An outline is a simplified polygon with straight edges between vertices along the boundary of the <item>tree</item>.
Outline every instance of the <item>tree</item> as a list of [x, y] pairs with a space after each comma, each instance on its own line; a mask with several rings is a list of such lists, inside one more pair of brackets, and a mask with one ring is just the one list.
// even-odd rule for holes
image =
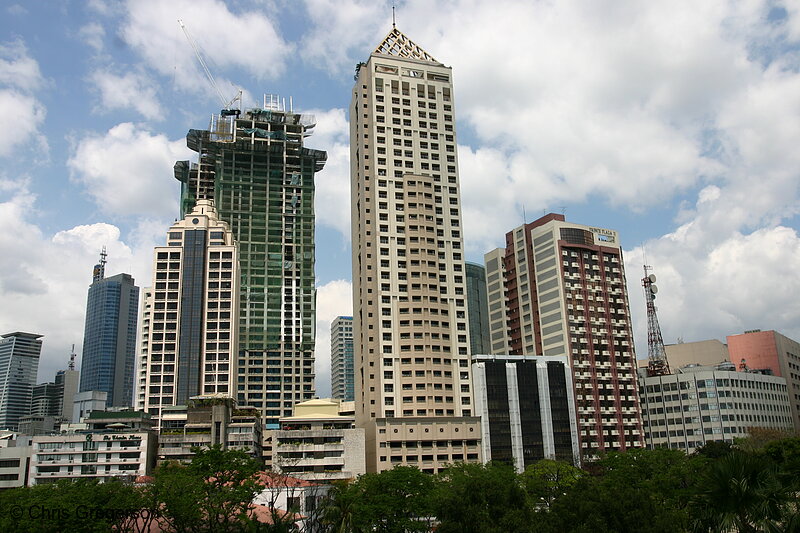
[[258, 462], [242, 450], [223, 450], [219, 445], [208, 449], [196, 449], [190, 464], [164, 463], [155, 472], [154, 494], [164, 505], [163, 513], [166, 520], [176, 532], [193, 531], [225, 532], [238, 530], [247, 519], [252, 499], [264, 488], [255, 475], [259, 469]]
[[452, 465], [439, 474], [433, 499], [433, 512], [440, 522], [436, 529], [437, 533], [489, 533], [524, 532], [529, 531], [530, 521], [533, 514], [520, 478], [511, 465], [496, 462], [484, 465], [478, 464], [459, 463]]
[[725, 456], [731, 453], [735, 449], [731, 443], [724, 441], [707, 441], [704, 445], [698, 448], [695, 453], [702, 455], [710, 459], [717, 459]]
[[703, 531], [751, 533], [763, 531], [780, 531], [782, 523], [787, 520], [797, 502], [792, 500], [792, 491], [780, 480], [776, 465], [766, 456], [737, 451], [717, 460], [703, 479], [702, 489], [694, 503], [694, 514], [696, 518], [694, 525], [695, 531]]
[[331, 508], [323, 514], [325, 521], [333, 531], [340, 531], [394, 533], [430, 531], [431, 497], [434, 486], [433, 477], [409, 466], [398, 466], [390, 470], [362, 475], [355, 481], [347, 485], [337, 485], [327, 505]]
[[137, 526], [143, 527], [146, 521], [139, 521], [140, 511], [145, 502], [140, 488], [114, 480], [101, 483], [93, 479], [60, 480], [52, 484], [41, 484], [30, 487], [23, 487], [0, 492], [0, 531], [30, 532], [53, 531], [74, 531], [103, 532], [111, 530], [122, 531], [137, 531]]
[[610, 453], [592, 466], [597, 475], [581, 477], [563, 496], [554, 499], [549, 513], [542, 513], [541, 531], [613, 531], [622, 533], [629, 532], [669, 532], [685, 530], [690, 523], [689, 504], [697, 489], [697, 481], [705, 470], [708, 460], [701, 456], [687, 457], [682, 451], [665, 449], [646, 450], [636, 449], [621, 453]]
[[562, 461], [543, 459], [527, 467], [522, 475], [522, 482], [534, 506], [542, 506], [549, 508], [555, 499], [565, 494], [567, 490], [576, 484], [579, 479], [585, 475], [582, 470]]

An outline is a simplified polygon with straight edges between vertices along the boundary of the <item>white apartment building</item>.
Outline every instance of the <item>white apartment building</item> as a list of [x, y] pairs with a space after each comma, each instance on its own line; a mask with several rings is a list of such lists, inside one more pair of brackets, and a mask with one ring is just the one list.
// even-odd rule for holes
[[646, 439], [648, 448], [663, 447], [682, 449], [689, 454], [709, 441], [723, 441], [732, 442], [734, 438], [746, 437], [749, 429], [755, 427], [792, 431], [793, 425], [786, 380], [781, 377], [755, 372], [736, 371], [736, 366], [728, 362], [712, 366], [691, 365], [680, 368], [674, 374], [648, 377], [645, 369], [640, 370], [639, 388]]
[[55, 435], [37, 436], [32, 438], [29, 484], [53, 483], [60, 479], [95, 478], [102, 481], [120, 477], [133, 480], [140, 476], [150, 475], [154, 466], [158, 435], [152, 430], [152, 422], [146, 413], [126, 411], [118, 412], [93, 411], [87, 418], [88, 429], [84, 431], [70, 432]]
[[211, 394], [234, 395], [238, 346], [239, 276], [238, 249], [228, 224], [218, 219], [212, 200], [198, 200], [193, 210], [169, 229], [166, 246], [155, 247], [153, 269], [153, 286], [145, 290], [142, 320], [140, 355], [137, 368], [137, 408], [148, 412], [159, 428], [162, 410], [166, 406], [185, 405], [194, 396]]
[[[359, 64], [350, 109], [351, 189], [355, 383], [357, 424], [366, 430], [367, 471], [382, 471], [399, 462], [433, 473], [454, 460], [480, 460], [480, 420], [475, 415], [472, 400], [465, 273], [455, 128], [452, 70], [434, 58], [394, 27], [365, 63]], [[389, 454], [390, 450], [435, 442], [426, 453]]]
[[281, 419], [281, 429], [272, 431], [273, 444], [272, 470], [302, 479], [324, 482], [339, 480], [354, 479], [365, 472], [364, 428], [355, 428], [355, 416], [340, 415], [340, 402], [335, 400], [316, 399], [300, 403], [295, 406], [295, 415]]

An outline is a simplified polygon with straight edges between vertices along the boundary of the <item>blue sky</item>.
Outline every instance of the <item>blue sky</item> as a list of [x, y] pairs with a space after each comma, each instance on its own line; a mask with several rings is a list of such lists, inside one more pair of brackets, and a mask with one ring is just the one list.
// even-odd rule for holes
[[[800, 338], [800, 239], [797, 234], [800, 191], [800, 5], [797, 1], [624, 2], [412, 0], [396, 2], [398, 28], [453, 70], [467, 259], [480, 261], [483, 253], [502, 244], [506, 231], [545, 212], [565, 210], [568, 220], [621, 231], [639, 358], [646, 355], [644, 304], [639, 283], [644, 255], [659, 277], [659, 315], [666, 342], [720, 338], [751, 328], [773, 329]], [[131, 272], [141, 286], [149, 285], [152, 250], [177, 214], [178, 183], [172, 177], [172, 162], [190, 157], [184, 138], [188, 128], [205, 128], [219, 104], [178, 24], [183, 19], [224, 93], [232, 98], [241, 87], [250, 106], [268, 92], [293, 97], [295, 109], [316, 114], [318, 125], [307, 146], [329, 151], [329, 162], [317, 180], [318, 390], [328, 393], [328, 326], [336, 314], [350, 314], [349, 192], [347, 111], [355, 63], [365, 59], [391, 27], [390, 2], [336, 0], [192, 1], [4, 2], [0, 9], [0, 288], [0, 331], [25, 330], [45, 334], [39, 380], [48, 380], [65, 364], [72, 342], [80, 352], [87, 289], [100, 247], [109, 247], [108, 273]]]

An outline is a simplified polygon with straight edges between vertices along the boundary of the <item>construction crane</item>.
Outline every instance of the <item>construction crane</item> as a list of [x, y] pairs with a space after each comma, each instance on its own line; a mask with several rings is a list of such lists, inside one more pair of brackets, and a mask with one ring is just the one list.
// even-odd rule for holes
[[655, 284], [656, 280], [656, 275], [648, 272], [653, 268], [644, 264], [644, 277], [641, 282], [644, 288], [647, 311], [648, 333], [648, 357], [647, 376], [659, 376], [671, 374], [667, 358], [661, 331], [657, 316], [655, 304], [655, 300], [658, 289]]
[[201, 54], [199, 48], [181, 19], [177, 20], [194, 52], [198, 61], [202, 67], [205, 74], [211, 85], [218, 97], [222, 106], [222, 115], [239, 115], [239, 109], [231, 109], [231, 106], [238, 100], [241, 106], [242, 91], [240, 88], [237, 94], [232, 100], [228, 101], [222, 93]]

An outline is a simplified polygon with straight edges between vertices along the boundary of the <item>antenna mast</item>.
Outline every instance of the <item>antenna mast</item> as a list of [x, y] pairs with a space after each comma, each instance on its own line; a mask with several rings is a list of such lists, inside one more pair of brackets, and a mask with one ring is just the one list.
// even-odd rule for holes
[[73, 371], [75, 370], [75, 362], [76, 356], [75, 349], [75, 345], [73, 342], [68, 365], [68, 370]]
[[644, 264], [644, 277], [641, 282], [644, 288], [647, 311], [648, 333], [648, 359], [647, 376], [660, 376], [670, 374], [670, 370], [654, 302], [657, 293], [656, 278], [655, 274], [647, 274], [653, 268]]

